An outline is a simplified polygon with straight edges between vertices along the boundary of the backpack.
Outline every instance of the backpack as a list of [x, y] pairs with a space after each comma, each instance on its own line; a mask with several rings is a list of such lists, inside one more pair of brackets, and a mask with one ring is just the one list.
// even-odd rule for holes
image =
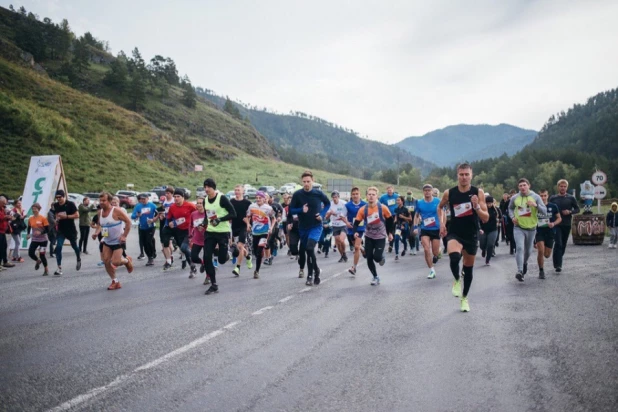
[[[381, 202], [377, 202], [378, 212], [380, 221], [384, 222], [382, 207], [383, 206], [379, 203]], [[364, 224], [366, 228], [368, 224], [367, 220], [368, 208], [368, 202], [364, 207]]]

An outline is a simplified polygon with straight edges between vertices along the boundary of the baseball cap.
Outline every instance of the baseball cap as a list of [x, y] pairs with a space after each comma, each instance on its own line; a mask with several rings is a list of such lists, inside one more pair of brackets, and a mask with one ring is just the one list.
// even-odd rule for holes
[[491, 196], [487, 196], [486, 198], [486, 202], [489, 203], [494, 203], [494, 198]]
[[426, 184], [423, 186], [423, 190], [428, 189], [433, 189], [433, 186], [430, 184]]
[[55, 194], [56, 197], [59, 196], [65, 197], [65, 193], [64, 190], [57, 190]]
[[335, 190], [331, 193], [331, 197], [334, 197], [336, 194], [336, 196], [340, 196], [340, 195], [339, 191]]

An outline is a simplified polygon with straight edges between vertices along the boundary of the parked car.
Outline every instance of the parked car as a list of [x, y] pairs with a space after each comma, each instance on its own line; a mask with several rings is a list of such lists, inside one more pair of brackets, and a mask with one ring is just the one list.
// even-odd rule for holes
[[234, 190], [230, 190], [232, 191], [228, 191], [225, 195], [228, 199], [231, 199], [235, 197], [235, 193]]
[[67, 199], [70, 201], [71, 201], [77, 206], [78, 206], [83, 203], [83, 199], [86, 197], [82, 195], [74, 193], [68, 193]]
[[166, 196], [165, 195], [166, 186], [158, 186], [151, 189], [151, 192], [155, 193], [159, 199], [162, 197]]
[[245, 189], [245, 196], [250, 199], [254, 199], [256, 198], [257, 190], [254, 188], [252, 187], [248, 189]]
[[179, 187], [181, 188], [177, 188], [175, 189], [180, 189], [186, 191], [184, 192], [188, 194], [188, 198], [191, 198], [192, 191], [187, 188]]
[[132, 208], [138, 203], [137, 198], [138, 193], [134, 191], [124, 190], [118, 190], [115, 195], [119, 198], [120, 202], [120, 206], [126, 208]]
[[88, 193], [83, 193], [83, 196], [89, 198], [92, 205], [98, 206], [99, 204], [99, 197], [100, 193], [98, 192], [86, 192]]
[[288, 193], [289, 194], [293, 194], [300, 186], [294, 183], [287, 183], [285, 184], [279, 188], [279, 193], [282, 194]]
[[196, 197], [200, 197], [204, 198], [206, 197], [206, 193], [204, 187], [197, 187], [196, 190]]
[[279, 194], [279, 191], [276, 190], [274, 186], [262, 186], [257, 190], [265, 192], [270, 196], [273, 197]]
[[145, 192], [145, 194], [149, 195], [149, 201], [155, 204], [161, 203], [160, 198], [157, 193], [153, 192]]

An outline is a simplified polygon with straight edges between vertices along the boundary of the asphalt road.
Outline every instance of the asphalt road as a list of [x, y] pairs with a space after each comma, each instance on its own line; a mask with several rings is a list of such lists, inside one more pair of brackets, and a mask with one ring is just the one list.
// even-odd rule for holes
[[[514, 280], [515, 262], [502, 243], [490, 267], [476, 266], [470, 296], [471, 313], [459, 313], [459, 300], [450, 294], [452, 279], [446, 258], [437, 264], [437, 278], [429, 281], [422, 256], [406, 256], [395, 262], [392, 254], [380, 270], [382, 285], [372, 287], [366, 265], [361, 265], [355, 278], [346, 273], [347, 265], [319, 255], [324, 281], [319, 287], [307, 287], [297, 276], [297, 263], [280, 254], [272, 267], [262, 268], [260, 280], [253, 280], [250, 271], [243, 267], [240, 278], [233, 278], [230, 263], [219, 267], [220, 293], [206, 297], [201, 275], [192, 280], [179, 268], [163, 273], [161, 257], [154, 268], [146, 268], [141, 260], [131, 276], [119, 269], [122, 290], [106, 291], [109, 280], [95, 255], [85, 256], [81, 272], [74, 271], [75, 255], [66, 247], [63, 277], [42, 277], [30, 260], [0, 274], [0, 410], [21, 411], [67, 410], [148, 411], [618, 411], [618, 252], [601, 247], [568, 247], [562, 275], [547, 269], [547, 280], [538, 280], [536, 262], [530, 264], [530, 273], [523, 284]], [[133, 233], [129, 251], [135, 257], [136, 237]]]

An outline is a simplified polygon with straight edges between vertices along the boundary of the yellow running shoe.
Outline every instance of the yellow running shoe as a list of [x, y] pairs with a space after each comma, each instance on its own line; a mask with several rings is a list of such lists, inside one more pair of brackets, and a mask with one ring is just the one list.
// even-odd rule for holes
[[470, 309], [467, 297], [462, 297], [461, 300], [461, 309], [460, 307], [461, 312], [469, 312], [470, 310]]
[[452, 293], [454, 297], [459, 297], [461, 294], [461, 284], [460, 280], [457, 280], [453, 282]]

